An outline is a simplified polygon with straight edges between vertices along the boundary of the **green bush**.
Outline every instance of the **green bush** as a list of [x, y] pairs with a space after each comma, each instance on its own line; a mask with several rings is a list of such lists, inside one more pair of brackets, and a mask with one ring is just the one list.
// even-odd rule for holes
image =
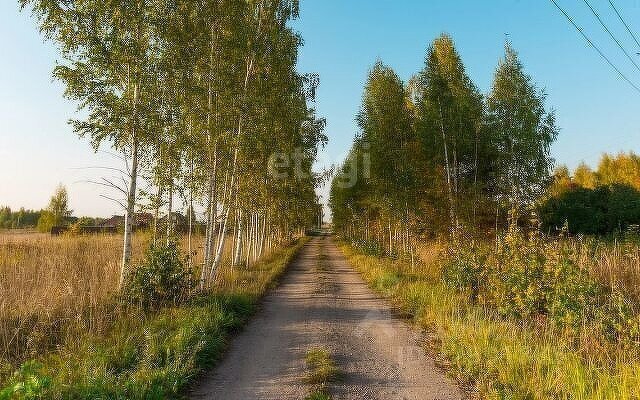
[[600, 235], [624, 231], [630, 226], [640, 224], [640, 192], [631, 186], [622, 184], [614, 184], [607, 186], [601, 186], [594, 189], [590, 189], [579, 187], [574, 187], [557, 196], [549, 198], [538, 208], [546, 231], [551, 231], [559, 229], [567, 222], [570, 233]]
[[169, 305], [178, 305], [187, 299], [194, 285], [192, 271], [186, 268], [178, 247], [176, 243], [170, 243], [166, 245], [151, 245], [148, 250], [143, 264], [135, 268], [128, 276], [122, 294], [124, 300], [129, 303], [137, 305], [145, 309], [156, 308]]
[[[543, 241], [539, 235], [535, 234], [528, 238], [517, 228], [512, 228], [507, 235], [499, 239], [495, 250], [488, 246], [484, 247], [473, 244], [465, 246], [454, 246], [443, 268], [443, 279], [448, 285], [471, 293], [472, 299], [494, 308], [503, 316], [521, 318], [542, 315], [548, 316], [555, 324], [567, 329], [577, 329], [586, 321], [592, 321], [603, 317], [606, 313], [599, 312], [599, 307], [611, 301], [610, 291], [592, 278], [588, 271], [579, 265], [577, 256], [564, 240]], [[630, 313], [623, 313], [625, 317], [617, 318], [609, 324], [612, 338], [619, 330], [620, 320], [624, 320]]]
[[472, 302], [476, 302], [480, 293], [480, 287], [483, 281], [486, 277], [486, 270], [488, 254], [482, 247], [478, 246], [475, 242], [471, 242], [471, 246], [464, 246], [457, 244], [451, 248], [442, 271], [444, 281], [449, 285], [460, 290], [469, 290], [470, 298]]

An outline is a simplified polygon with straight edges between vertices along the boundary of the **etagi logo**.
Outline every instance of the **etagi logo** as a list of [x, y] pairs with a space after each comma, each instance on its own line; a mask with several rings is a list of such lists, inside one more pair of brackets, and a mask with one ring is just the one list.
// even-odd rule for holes
[[[326, 153], [321, 153], [316, 161], [316, 165], [323, 166], [325, 171], [322, 175], [328, 175], [335, 178], [335, 181], [339, 188], [352, 188], [361, 180], [367, 181], [371, 176], [371, 159], [369, 150], [370, 146], [368, 142], [363, 142], [350, 152], [337, 157], [331, 157], [331, 155]], [[298, 148], [291, 153], [281, 152], [272, 153], [268, 161], [268, 171], [270, 176], [276, 179], [287, 179], [293, 175], [296, 179], [304, 179], [309, 178], [308, 169], [308, 163], [313, 159], [300, 148]]]

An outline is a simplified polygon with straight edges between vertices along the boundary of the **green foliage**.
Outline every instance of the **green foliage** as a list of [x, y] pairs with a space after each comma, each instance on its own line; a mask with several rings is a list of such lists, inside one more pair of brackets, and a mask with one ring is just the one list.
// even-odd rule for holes
[[177, 305], [187, 300], [194, 285], [192, 272], [186, 268], [178, 246], [174, 241], [166, 245], [160, 244], [151, 246], [147, 251], [144, 263], [136, 268], [128, 275], [122, 291], [122, 297], [128, 302], [146, 309], [162, 307], [168, 305]]
[[621, 153], [614, 157], [604, 153], [596, 171], [591, 170], [586, 164], [582, 163], [577, 167], [571, 177], [566, 167], [556, 171], [553, 182], [546, 195], [537, 205], [544, 224], [545, 231], [550, 232], [556, 231], [565, 226], [569, 233], [578, 234], [601, 235], [624, 232], [640, 223], [640, 158], [632, 152], [627, 154]]
[[26, 210], [22, 208], [18, 211], [12, 211], [10, 207], [0, 207], [0, 228], [11, 229], [31, 228], [36, 227], [41, 213], [40, 211]]
[[129, 398], [162, 399], [176, 396], [180, 390], [200, 368], [218, 358], [224, 346], [224, 338], [241, 324], [253, 310], [248, 299], [242, 296], [232, 297], [211, 297], [193, 305], [188, 305], [181, 309], [171, 308], [149, 318], [138, 315], [139, 321], [121, 320], [109, 336], [103, 339], [89, 338], [82, 348], [74, 350], [74, 354], [53, 355], [38, 371], [30, 370], [31, 375], [14, 377], [9, 387], [17, 387], [40, 381], [51, 382], [46, 386], [32, 386], [31, 398], [20, 392], [7, 399], [60, 399], [103, 398], [122, 399]]
[[533, 203], [545, 190], [554, 161], [550, 156], [550, 147], [558, 135], [554, 113], [545, 111], [546, 96], [543, 91], [538, 91], [526, 73], [514, 49], [508, 42], [505, 46], [505, 57], [500, 62], [496, 71], [492, 89], [487, 99], [488, 123], [494, 141], [497, 169], [495, 188], [497, 199], [509, 209], [521, 209]]
[[326, 349], [320, 348], [315, 348], [310, 350], [306, 353], [305, 360], [307, 367], [307, 374], [306, 379], [309, 384], [314, 385], [314, 389], [310, 394], [305, 397], [305, 400], [331, 400], [332, 398], [327, 389], [328, 383], [337, 381], [341, 376], [340, 372], [330, 354]]
[[481, 284], [486, 277], [486, 270], [485, 268], [488, 256], [486, 250], [472, 241], [469, 246], [463, 246], [459, 244], [451, 247], [447, 261], [442, 270], [443, 277], [444, 281], [456, 288], [463, 290], [468, 289], [470, 293], [470, 298], [473, 303], [477, 301]]
[[[181, 398], [184, 389], [195, 380], [198, 374], [219, 360], [223, 352], [229, 336], [243, 325], [254, 311], [258, 300], [282, 272], [305, 241], [301, 241], [292, 247], [276, 252], [272, 258], [254, 266], [253, 275], [241, 285], [232, 285], [233, 289], [222, 290], [193, 298], [181, 305], [148, 312], [133, 307], [126, 309], [110, 331], [103, 335], [88, 335], [74, 345], [62, 345], [56, 353], [40, 356], [39, 363], [28, 362], [6, 382], [0, 382], [0, 400], [36, 400], [129, 399], [165, 400]], [[174, 262], [180, 259], [172, 251], [164, 249], [157, 258]]]
[[39, 232], [47, 233], [51, 231], [51, 228], [57, 225], [56, 220], [54, 214], [47, 210], [43, 210], [40, 214], [37, 224], [37, 228]]
[[[466, 72], [464, 65], [451, 37], [444, 34], [434, 39], [427, 52], [424, 68], [418, 75], [418, 81], [416, 103], [416, 124], [420, 145], [421, 170], [419, 174], [421, 181], [420, 189], [427, 201], [440, 210], [448, 209], [449, 219], [444, 225], [429, 228], [438, 232], [455, 229], [458, 223], [471, 221], [478, 212], [484, 210], [478, 206], [487, 199], [486, 189], [491, 180], [493, 151], [489, 133], [486, 129], [483, 97]], [[428, 209], [422, 209], [422, 213], [428, 213]]]
[[56, 189], [53, 195], [50, 200], [47, 210], [52, 214], [54, 221], [56, 225], [60, 225], [64, 223], [66, 219], [72, 215], [72, 211], [68, 207], [68, 196], [66, 188], [62, 185], [59, 185]]
[[615, 156], [604, 153], [595, 173], [598, 183], [602, 185], [621, 184], [631, 186], [637, 190], [640, 190], [640, 157], [633, 152], [621, 153]]
[[[447, 361], [448, 367], [461, 379], [474, 383], [481, 399], [529, 399], [533, 400], [566, 399], [612, 400], [637, 398], [640, 394], [638, 350], [637, 322], [640, 318], [631, 314], [619, 318], [613, 310], [617, 307], [625, 308], [624, 301], [611, 299], [608, 305], [600, 306], [592, 324], [585, 321], [584, 332], [576, 334], [575, 329], [557, 329], [547, 323], [548, 318], [538, 315], [531, 319], [509, 318], [494, 312], [491, 304], [469, 304], [467, 289], [462, 292], [433, 278], [431, 272], [440, 270], [437, 265], [419, 265], [415, 268], [407, 262], [361, 255], [345, 246], [343, 250], [351, 262], [371, 285], [383, 275], [396, 274], [402, 278], [391, 290], [380, 290], [404, 310], [415, 316], [415, 321], [437, 339], [433, 341]], [[604, 324], [600, 314], [611, 314], [612, 324], [618, 326], [611, 332], [637, 332], [622, 343], [618, 338], [615, 345], [599, 342], [597, 334]], [[578, 296], [586, 290], [559, 285], [563, 289], [555, 295], [557, 299], [548, 304], [562, 304], [572, 291]], [[570, 286], [584, 286], [583, 277], [575, 278], [576, 267], [568, 264], [557, 268], [572, 271], [558, 273], [559, 279], [578, 279], [579, 284]], [[485, 247], [483, 252], [489, 254], [495, 251]], [[575, 256], [568, 253], [567, 258], [571, 259]], [[551, 267], [557, 261], [549, 261]], [[462, 271], [465, 266], [455, 267]], [[562, 305], [566, 310], [573, 307]]]
[[32, 361], [23, 364], [19, 370], [11, 377], [9, 386], [4, 389], [0, 390], [0, 400], [11, 400], [15, 399], [34, 400], [45, 399], [42, 395], [50, 386], [51, 382], [50, 378], [41, 375], [42, 365]]
[[40, 216], [37, 223], [37, 227], [40, 232], [50, 232], [52, 227], [66, 225], [73, 212], [68, 209], [68, 196], [66, 188], [61, 185], [59, 185], [51, 198], [48, 206], [46, 210], [41, 211]]
[[[104, 178], [95, 184], [116, 187], [126, 198], [121, 204], [129, 217], [133, 217], [141, 193], [155, 211], [166, 205], [170, 216], [174, 208], [173, 200], [178, 197], [192, 208], [195, 201], [205, 205], [207, 222], [204, 270], [216, 270], [222, 260], [224, 244], [213, 249], [213, 233], [220, 222], [228, 230], [236, 220], [239, 244], [233, 262], [245, 258], [255, 261], [257, 252], [247, 255], [258, 235], [249, 236], [249, 227], [260, 225], [261, 236], [270, 236], [266, 243], [284, 240], [317, 219], [318, 200], [315, 190], [323, 178], [311, 170], [321, 145], [326, 144], [325, 121], [317, 116], [313, 106], [318, 79], [314, 74], [302, 75], [297, 68], [298, 52], [303, 41], [288, 23], [299, 15], [298, 0], [254, 1], [217, 0], [195, 1], [118, 1], [86, 0], [60, 3], [52, 0], [20, 0], [19, 5], [32, 11], [42, 33], [58, 47], [60, 57], [53, 74], [65, 87], [65, 97], [77, 103], [82, 111], [79, 118], [71, 121], [74, 131], [91, 142], [94, 148], [110, 145], [127, 163], [123, 189], [119, 178]], [[131, 260], [132, 225], [127, 222], [124, 226], [123, 272]], [[271, 174], [269, 166], [272, 156], [286, 158], [281, 174]], [[175, 224], [167, 218], [166, 235], [172, 237]], [[203, 286], [211, 285], [206, 278], [215, 274], [202, 274]]]
[[[497, 67], [491, 92], [485, 99], [466, 72], [464, 65], [451, 37], [444, 34], [435, 39], [428, 49], [423, 70], [405, 85], [390, 68], [379, 62], [374, 65], [365, 84], [361, 109], [357, 118], [360, 131], [356, 136], [351, 150], [331, 184], [330, 201], [335, 231], [353, 243], [377, 241], [380, 249], [388, 254], [412, 256], [420, 239], [448, 234], [455, 237], [465, 229], [482, 232], [503, 227], [507, 210], [522, 210], [532, 205], [547, 187], [553, 160], [550, 156], [550, 147], [558, 133], [553, 112], [547, 111], [545, 94], [536, 88], [511, 46], [507, 43], [504, 57]], [[367, 165], [371, 168], [365, 173], [361, 172]]]
[[577, 234], [603, 235], [618, 232], [625, 232], [629, 226], [640, 224], [640, 192], [629, 185], [617, 184], [606, 186], [599, 186], [591, 189], [573, 185], [560, 193], [546, 199], [540, 204], [539, 209], [545, 231], [557, 231], [567, 223], [568, 232]]
[[595, 336], [604, 335], [607, 339], [623, 343], [632, 343], [638, 339], [639, 320], [633, 307], [618, 294], [594, 279], [588, 270], [580, 265], [579, 257], [574, 247], [564, 240], [543, 241], [537, 234], [527, 239], [518, 228], [512, 228], [508, 234], [499, 240], [497, 250], [475, 245], [454, 247], [446, 260], [443, 270], [443, 279], [449, 285], [470, 294], [473, 299], [498, 311], [502, 316], [520, 319], [545, 316], [563, 329], [577, 332], [585, 326], [598, 328], [590, 333]]
[[312, 349], [307, 352], [305, 357], [305, 361], [309, 370], [307, 377], [307, 382], [314, 384], [325, 385], [329, 382], [337, 380], [339, 376], [339, 371], [334, 362], [330, 354], [327, 350], [320, 348]]
[[331, 400], [332, 398], [330, 395], [322, 391], [314, 391], [314, 392], [310, 394], [305, 397], [305, 400]]
[[377, 241], [371, 240], [352, 240], [351, 245], [356, 248], [364, 254], [375, 256], [383, 256], [385, 253], [385, 249]]

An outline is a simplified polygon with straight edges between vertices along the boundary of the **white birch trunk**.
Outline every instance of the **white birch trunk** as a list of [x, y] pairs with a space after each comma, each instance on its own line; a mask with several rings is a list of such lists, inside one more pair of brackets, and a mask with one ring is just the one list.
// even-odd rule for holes
[[131, 174], [129, 188], [127, 196], [127, 206], [124, 225], [123, 254], [119, 281], [119, 287], [121, 288], [124, 282], [126, 276], [128, 265], [131, 259], [133, 226], [137, 188], [137, 183], [138, 157], [139, 145], [137, 139], [134, 134], [132, 149], [132, 155]]

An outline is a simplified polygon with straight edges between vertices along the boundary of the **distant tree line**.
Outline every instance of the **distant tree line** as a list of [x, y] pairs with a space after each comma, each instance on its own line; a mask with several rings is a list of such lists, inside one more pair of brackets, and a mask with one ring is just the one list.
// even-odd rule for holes
[[5, 229], [12, 229], [35, 228], [41, 215], [41, 211], [28, 210], [21, 208], [17, 211], [12, 211], [10, 207], [0, 207], [0, 228]]
[[558, 133], [554, 113], [545, 108], [545, 93], [536, 88], [510, 44], [505, 44], [505, 54], [498, 64], [490, 92], [484, 96], [468, 76], [451, 37], [444, 34], [433, 41], [427, 52], [424, 69], [405, 84], [390, 67], [378, 61], [370, 71], [357, 120], [360, 129], [349, 155], [332, 182], [330, 201], [335, 228], [347, 236], [373, 242], [388, 252], [411, 251], [417, 237], [447, 235], [456, 236], [462, 231], [486, 231], [498, 229], [506, 224], [509, 216], [516, 219], [530, 210], [531, 205], [545, 192], [554, 162], [550, 155], [550, 147]]
[[12, 211], [10, 207], [0, 207], [0, 228], [7, 229], [19, 229], [36, 228], [40, 231], [46, 233], [50, 232], [52, 227], [57, 226], [67, 226], [71, 224], [76, 224], [79, 226], [96, 226], [102, 222], [103, 218], [83, 217], [78, 218], [72, 215], [73, 211], [68, 208], [68, 202], [69, 202], [67, 189], [63, 185], [59, 185], [52, 196], [47, 207], [38, 211], [21, 208], [17, 211]]
[[640, 225], [640, 157], [632, 152], [615, 155], [603, 154], [596, 171], [582, 162], [571, 175], [567, 167], [563, 165], [555, 170], [553, 183], [547, 194], [540, 202], [539, 209], [545, 231], [554, 232], [565, 230], [570, 233], [597, 234], [607, 234], [625, 231]]

